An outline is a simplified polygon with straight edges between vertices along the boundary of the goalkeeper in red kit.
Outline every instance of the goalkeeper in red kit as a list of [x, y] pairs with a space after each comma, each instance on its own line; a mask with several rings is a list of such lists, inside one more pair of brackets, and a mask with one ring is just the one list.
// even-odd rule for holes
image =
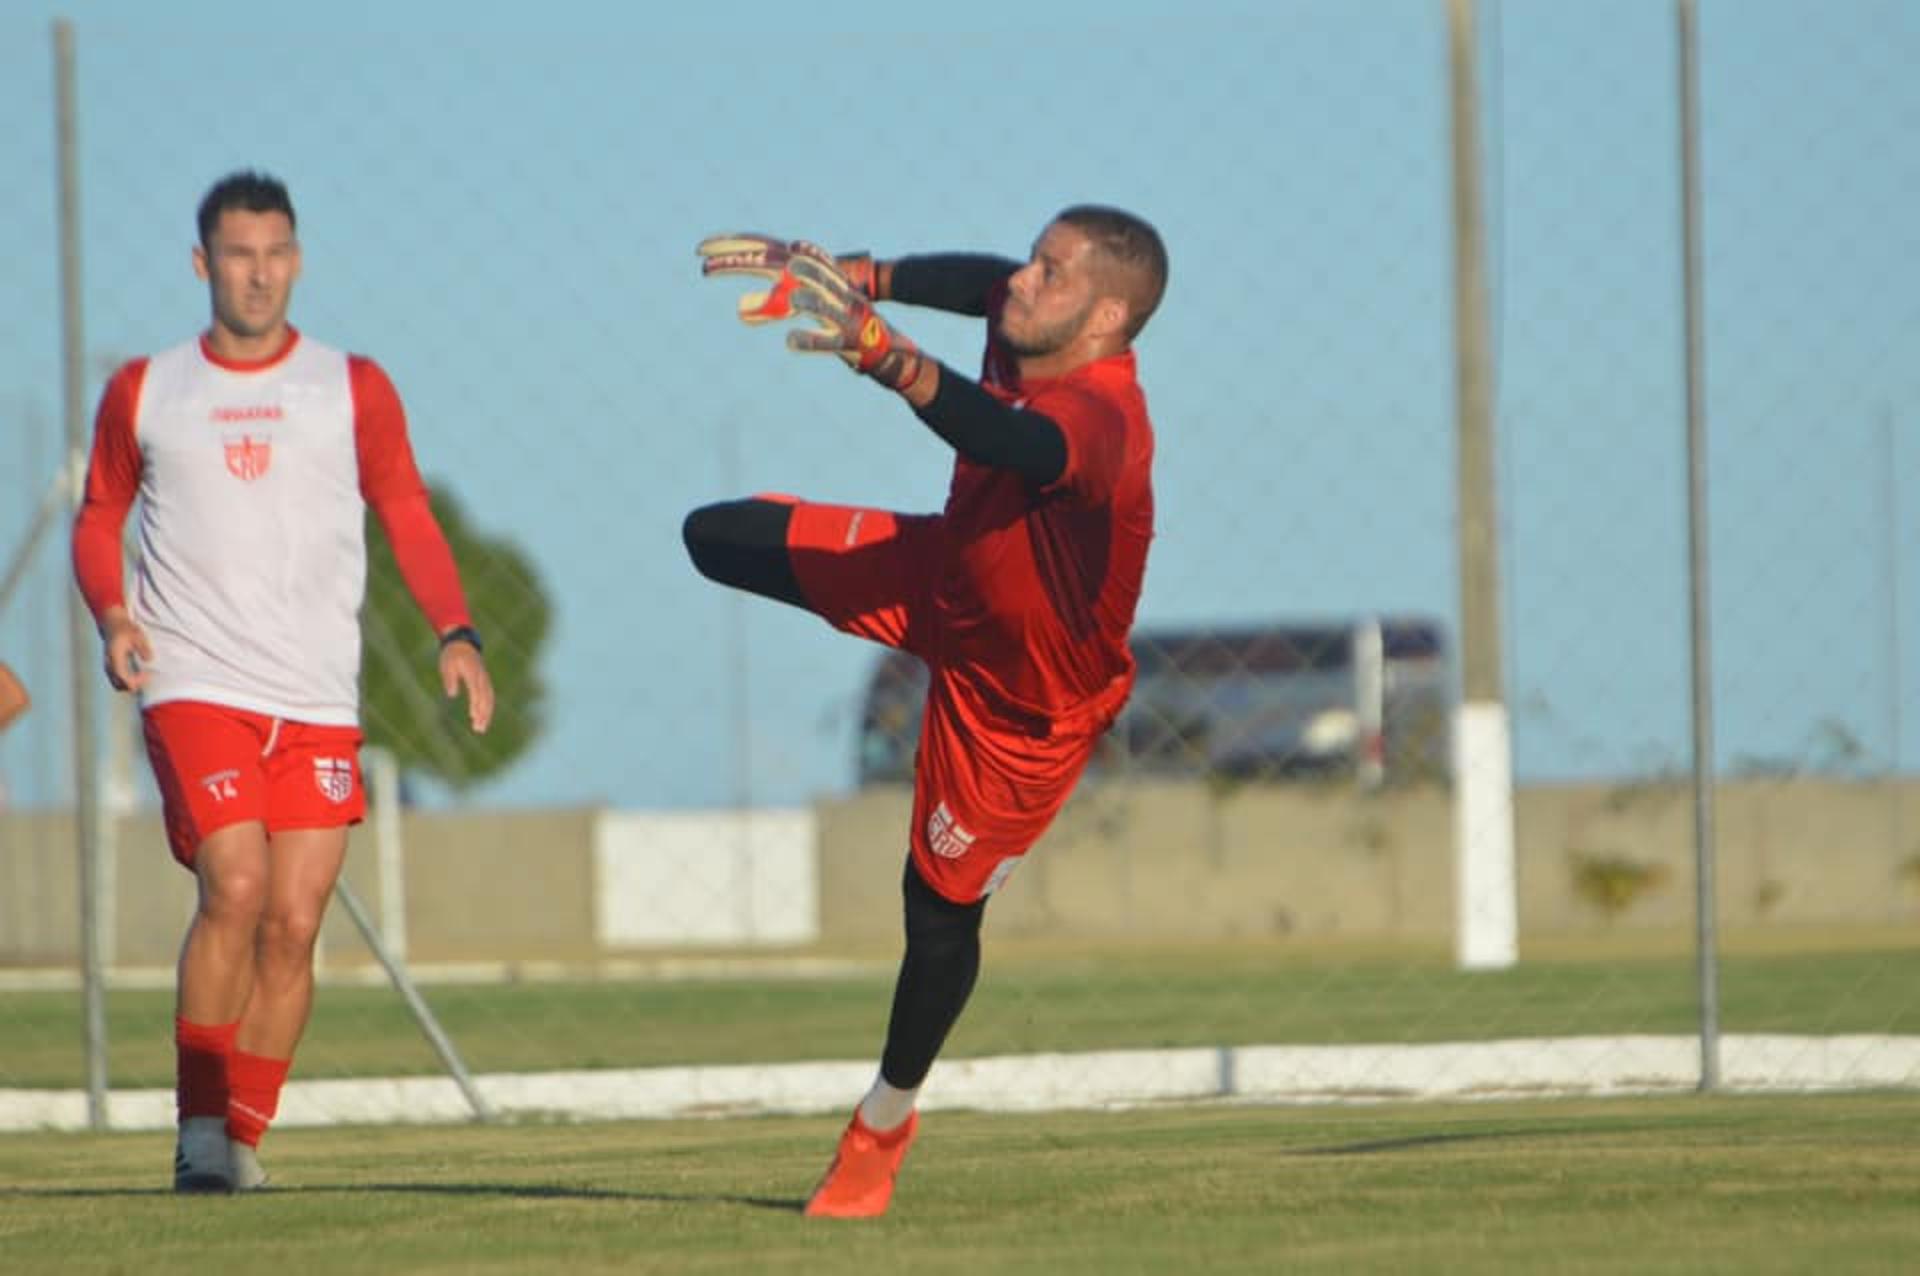
[[[866, 1217], [884, 1213], [917, 1124], [916, 1095], [971, 992], [979, 969], [984, 904], [1053, 821], [1133, 687], [1134, 668], [1128, 644], [1151, 539], [1153, 433], [1131, 346], [1162, 298], [1169, 270], [1164, 245], [1151, 224], [1115, 208], [1079, 204], [1048, 222], [1025, 263], [983, 254], [936, 254], [877, 261], [863, 254], [836, 258], [807, 243], [756, 235], [717, 236], [699, 245], [705, 275], [753, 275], [769, 286], [740, 299], [740, 317], [751, 323], [797, 318], [786, 342], [795, 351], [832, 353], [900, 397], [956, 454], [948, 499], [940, 514], [906, 514], [767, 495], [706, 506], [687, 516], [683, 535], [694, 564], [709, 579], [809, 610], [841, 630], [917, 654], [929, 668], [903, 887], [906, 941], [877, 1079], [854, 1113], [827, 1172], [805, 1206], [809, 1216]], [[985, 318], [988, 332], [981, 378], [968, 378], [928, 356], [878, 315], [875, 303], [892, 301]]]

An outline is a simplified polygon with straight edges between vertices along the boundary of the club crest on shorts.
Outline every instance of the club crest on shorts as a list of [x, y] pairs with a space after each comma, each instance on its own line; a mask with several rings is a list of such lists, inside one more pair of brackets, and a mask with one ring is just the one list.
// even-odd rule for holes
[[966, 830], [959, 825], [943, 800], [928, 818], [926, 828], [929, 846], [934, 854], [944, 858], [956, 859], [965, 854], [976, 840], [977, 835]]
[[346, 802], [353, 794], [354, 782], [351, 758], [322, 756], [314, 758], [314, 779], [319, 792], [331, 802], [337, 804]]
[[223, 440], [226, 469], [236, 478], [246, 482], [251, 482], [265, 475], [270, 465], [272, 448], [271, 435], [255, 436], [249, 432], [236, 436], [226, 436]]

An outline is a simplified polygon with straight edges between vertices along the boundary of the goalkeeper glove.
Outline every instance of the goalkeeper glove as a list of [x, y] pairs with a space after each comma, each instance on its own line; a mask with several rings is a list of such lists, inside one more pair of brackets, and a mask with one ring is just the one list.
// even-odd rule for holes
[[868, 301], [881, 301], [878, 290], [878, 266], [871, 254], [864, 252], [835, 255], [834, 260], [840, 271], [861, 295]]
[[789, 297], [797, 285], [788, 268], [795, 253], [820, 252], [812, 246], [799, 241], [789, 241], [752, 233], [708, 237], [698, 245], [703, 275], [752, 275], [768, 280], [771, 286], [766, 290], [745, 294], [738, 300], [738, 315], [743, 322], [757, 324], [790, 317], [793, 313]]
[[[804, 241], [787, 241], [752, 232], [709, 237], [699, 244], [703, 276], [747, 274], [769, 279], [770, 288], [742, 295], [738, 303], [738, 315], [745, 323], [756, 324], [792, 317], [791, 294], [798, 284], [790, 270], [792, 260], [803, 255], [831, 264], [836, 260], [817, 247]], [[877, 265], [869, 253], [853, 253], [836, 259], [842, 273], [869, 300], [876, 299]]]
[[800, 286], [786, 294], [791, 309], [806, 313], [818, 321], [818, 328], [789, 331], [787, 339], [788, 348], [802, 352], [830, 352], [838, 355], [854, 369], [895, 390], [903, 392], [920, 377], [926, 359], [914, 343], [891, 328], [875, 311], [869, 292], [837, 263], [823, 255], [794, 255], [787, 269]]

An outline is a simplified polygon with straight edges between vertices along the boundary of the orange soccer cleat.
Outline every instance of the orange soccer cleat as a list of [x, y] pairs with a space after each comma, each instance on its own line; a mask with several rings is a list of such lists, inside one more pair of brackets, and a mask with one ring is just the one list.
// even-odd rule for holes
[[894, 1188], [896, 1176], [917, 1130], [918, 1116], [916, 1111], [897, 1129], [883, 1133], [874, 1132], [863, 1122], [857, 1109], [838, 1144], [833, 1162], [807, 1202], [803, 1213], [810, 1217], [860, 1218], [877, 1217], [886, 1213]]

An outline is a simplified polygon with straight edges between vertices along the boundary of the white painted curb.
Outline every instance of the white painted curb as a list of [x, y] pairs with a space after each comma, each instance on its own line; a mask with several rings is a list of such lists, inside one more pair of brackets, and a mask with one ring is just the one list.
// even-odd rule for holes
[[[922, 1097], [922, 1108], [1029, 1112], [1186, 1102], [1335, 1103], [1661, 1093], [1696, 1089], [1700, 1062], [1698, 1039], [1689, 1035], [1522, 1039], [1413, 1045], [1255, 1046], [1063, 1053], [959, 1059], [938, 1064]], [[498, 1117], [522, 1120], [658, 1119], [849, 1111], [874, 1078], [872, 1062], [833, 1061], [480, 1075], [474, 1082]], [[1920, 1036], [1726, 1035], [1720, 1041], [1721, 1082], [1724, 1090], [1778, 1092], [1920, 1087]], [[473, 1115], [452, 1079], [437, 1076], [294, 1081], [285, 1089], [277, 1126], [465, 1122]], [[87, 1129], [86, 1095], [78, 1090], [0, 1089], [0, 1131]], [[175, 1120], [172, 1089], [113, 1090], [106, 1105], [111, 1129], [171, 1129]]]

